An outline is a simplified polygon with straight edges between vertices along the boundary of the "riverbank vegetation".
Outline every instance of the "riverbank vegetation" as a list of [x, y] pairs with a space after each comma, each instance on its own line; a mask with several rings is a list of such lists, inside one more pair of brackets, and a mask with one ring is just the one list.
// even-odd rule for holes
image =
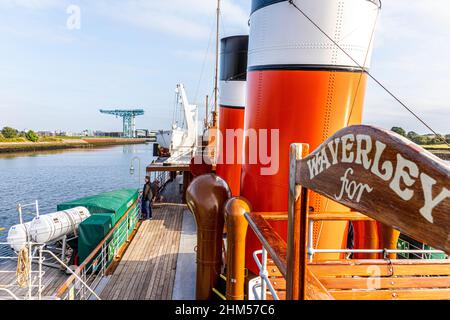
[[34, 131], [32, 130], [24, 131], [20, 131], [14, 128], [10, 127], [4, 127], [0, 132], [0, 142], [6, 143], [37, 142], [41, 141], [41, 137]]
[[21, 132], [11, 127], [4, 127], [0, 132], [0, 153], [30, 152], [65, 149], [102, 147], [118, 145], [141, 144], [146, 143], [147, 139], [132, 139], [122, 138], [100, 137], [77, 137], [55, 136], [42, 136], [31, 130]]
[[[89, 139], [93, 138], [89, 138], [80, 136], [56, 136], [40, 135], [32, 130], [24, 131], [20, 131], [14, 128], [10, 127], [3, 127], [0, 131], [0, 143], [40, 143], [61, 143], [65, 141], [71, 141]], [[106, 137], [95, 137], [95, 139], [113, 139], [117, 140], [117, 138], [105, 136]]]
[[390, 130], [405, 137], [417, 144], [422, 146], [426, 149], [439, 150], [450, 150], [450, 147], [445, 143], [450, 143], [450, 134], [445, 135], [439, 135], [439, 136], [432, 134], [420, 135], [413, 131], [408, 132], [404, 129], [400, 127], [394, 127]]

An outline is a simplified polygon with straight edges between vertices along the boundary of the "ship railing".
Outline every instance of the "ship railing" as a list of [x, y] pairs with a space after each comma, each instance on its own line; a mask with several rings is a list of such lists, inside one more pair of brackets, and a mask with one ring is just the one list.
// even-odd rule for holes
[[[263, 246], [262, 250], [257, 250], [252, 254], [259, 271], [258, 277], [249, 283], [249, 289], [252, 293], [253, 300], [279, 300], [285, 296], [286, 292], [284, 287], [280, 292], [274, 285], [274, 283], [287, 281], [287, 245], [270, 226], [269, 221], [274, 219], [280, 221], [287, 220], [287, 213], [275, 212], [277, 213], [266, 213], [254, 212], [245, 214], [250, 226], [258, 237]], [[443, 251], [423, 248], [407, 248], [399, 243], [399, 249], [392, 250], [388, 249], [315, 249], [312, 234], [314, 223], [326, 221], [373, 221], [372, 219], [357, 212], [337, 214], [338, 213], [314, 213], [308, 216], [308, 226], [309, 226], [306, 250], [309, 263], [313, 263], [316, 254], [331, 253], [339, 253], [346, 254], [347, 258], [352, 254], [358, 253], [373, 254], [375, 253], [383, 256], [386, 261], [391, 254], [418, 255], [427, 259], [433, 259], [437, 254], [436, 261], [448, 259], [448, 257]], [[271, 263], [268, 262], [268, 255], [271, 259]]]
[[210, 160], [212, 165], [215, 165], [217, 161], [216, 160], [216, 146], [206, 146], [204, 147], [198, 147], [194, 155], [197, 157], [201, 156], [204, 159], [208, 159]]
[[171, 163], [189, 163], [191, 159], [197, 152], [197, 147], [195, 146], [180, 146], [175, 150], [177, 154], [177, 155], [169, 158]]
[[[75, 277], [77, 277], [69, 266], [43, 244], [30, 242], [26, 242], [22, 250], [26, 249], [27, 259], [21, 258], [21, 253], [17, 253], [11, 249], [9, 243], [0, 243], [0, 250], [1, 254], [0, 259], [0, 273], [1, 277], [5, 283], [0, 283], [0, 292], [5, 294], [0, 296], [0, 299], [29, 300], [37, 300], [48, 299], [43, 297], [43, 293], [46, 288], [44, 284], [44, 280], [46, 272], [43, 268], [47, 260], [51, 260], [53, 264], [60, 266], [61, 271], [71, 274]], [[85, 290], [95, 294], [86, 283], [83, 279], [79, 278], [78, 280]], [[19, 262], [21, 267], [18, 267]]]
[[[44, 290], [43, 279], [45, 272], [43, 269], [43, 264], [45, 260], [42, 250], [44, 245], [31, 242], [27, 242], [23, 244], [23, 250], [27, 257], [21, 256], [11, 248], [10, 244], [6, 242], [0, 242], [0, 275], [2, 280], [0, 282], [0, 299], [28, 300], [41, 299]], [[18, 270], [18, 263], [20, 263], [22, 268]]]
[[443, 251], [430, 248], [428, 248], [424, 245], [420, 248], [409, 243], [405, 245], [401, 245], [399, 240], [399, 246], [403, 246], [405, 249], [316, 249], [314, 246], [313, 234], [314, 235], [314, 222], [333, 221], [340, 221], [348, 215], [347, 221], [375, 221], [359, 213], [353, 212], [351, 215], [347, 214], [340, 215], [336, 214], [329, 215], [323, 214], [311, 214], [308, 218], [308, 230], [307, 253], [310, 262], [313, 262], [315, 255], [323, 253], [340, 253], [349, 255], [357, 253], [358, 254], [380, 254], [387, 258], [390, 254], [414, 255], [419, 259], [432, 259], [434, 255], [439, 255], [438, 259], [447, 259], [448, 257]]
[[158, 192], [162, 192], [167, 183], [171, 181], [171, 176], [169, 171], [155, 171], [150, 173], [150, 178], [151, 182], [159, 181], [158, 182], [159, 186], [158, 188]]
[[[262, 250], [258, 250], [253, 253], [253, 258], [259, 269], [259, 278], [251, 288], [255, 300], [267, 300], [267, 291], [268, 289], [274, 300], [279, 300], [278, 295], [272, 283], [269, 278], [269, 274], [267, 264], [267, 251], [263, 246]], [[257, 258], [261, 255], [261, 259]], [[259, 288], [259, 293], [257, 292]]]
[[72, 274], [61, 287], [57, 290], [56, 297], [63, 300], [100, 300], [101, 292], [117, 265], [136, 232], [139, 226], [140, 212], [138, 204], [140, 199], [139, 197], [90, 254], [72, 273]]
[[[309, 146], [305, 144], [295, 144], [291, 146], [290, 155], [289, 195], [288, 212], [279, 212], [265, 213], [251, 212], [245, 214], [246, 219], [273, 262], [274, 268], [270, 265], [268, 277], [272, 283], [276, 277], [283, 286], [278, 286], [278, 298], [291, 300], [374, 299], [447, 299], [450, 286], [450, 261], [443, 251], [449, 253], [448, 238], [448, 224], [445, 219], [449, 206], [449, 202], [444, 202], [432, 210], [432, 221], [425, 219], [422, 212], [423, 202], [417, 200], [405, 201], [383, 180], [376, 176], [367, 173], [364, 167], [342, 162], [323, 170], [320, 174], [313, 175], [310, 164], [320, 155], [327, 154], [326, 148], [331, 145], [326, 142], [313, 152], [309, 154]], [[397, 230], [442, 251], [419, 246], [415, 248], [400, 243], [397, 248], [361, 249], [339, 249], [315, 248], [313, 240], [313, 224], [325, 222], [333, 222], [381, 222], [386, 226]], [[341, 130], [327, 140], [332, 142], [345, 137], [363, 134], [380, 143], [385, 145], [391, 160], [401, 156], [417, 166], [417, 170], [432, 175], [435, 182], [433, 188], [440, 190], [448, 187], [448, 167], [425, 151], [400, 138], [393, 133], [369, 126], [353, 126]], [[312, 191], [349, 208], [349, 212], [317, 212], [310, 209], [309, 202]], [[361, 181], [360, 185], [365, 184], [371, 190], [360, 197], [348, 194], [338, 200], [339, 191], [350, 193], [339, 183], [329, 183], [340, 178], [341, 174], [351, 170], [352, 184]], [[270, 220], [285, 221], [287, 225], [287, 241], [273, 229]], [[371, 253], [382, 258], [368, 259], [353, 259], [350, 255], [354, 253]], [[315, 254], [340, 253], [335, 259], [327, 259]], [[423, 192], [417, 183], [410, 192]], [[395, 254], [406, 254], [408, 259], [396, 259]], [[265, 269], [262, 262], [259, 266], [264, 279]], [[427, 259], [409, 259], [410, 255], [416, 256]], [[254, 297], [264, 299], [264, 293]], [[344, 182], [346, 175], [339, 180]], [[384, 195], [381, 202], [379, 194]], [[395, 236], [388, 239], [395, 240]]]

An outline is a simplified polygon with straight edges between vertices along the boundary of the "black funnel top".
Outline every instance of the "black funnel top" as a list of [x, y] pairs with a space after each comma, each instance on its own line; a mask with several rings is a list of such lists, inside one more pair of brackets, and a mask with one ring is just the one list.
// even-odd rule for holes
[[234, 36], [228, 37], [221, 39], [220, 66], [220, 81], [246, 81], [247, 73], [248, 45], [249, 39], [250, 38], [246, 35], [242, 36]]

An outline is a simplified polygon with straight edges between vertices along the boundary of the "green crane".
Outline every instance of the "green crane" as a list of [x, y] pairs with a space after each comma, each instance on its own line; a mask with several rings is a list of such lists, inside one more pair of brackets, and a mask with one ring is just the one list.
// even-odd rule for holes
[[100, 110], [101, 113], [106, 114], [113, 115], [117, 117], [121, 117], [123, 120], [123, 133], [124, 137], [130, 138], [134, 138], [136, 136], [135, 131], [136, 133], [136, 124], [135, 120], [136, 116], [140, 116], [144, 115], [144, 110], [140, 109], [128, 110], [102, 110], [104, 109]]

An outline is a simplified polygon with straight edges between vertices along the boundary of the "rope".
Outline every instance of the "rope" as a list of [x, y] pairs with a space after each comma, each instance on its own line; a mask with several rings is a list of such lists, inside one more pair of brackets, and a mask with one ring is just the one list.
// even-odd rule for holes
[[342, 52], [350, 59], [377, 84], [387, 93], [412, 115], [427, 128], [439, 139], [445, 144], [450, 147], [450, 145], [443, 136], [439, 134], [419, 116], [391, 91], [384, 85], [374, 76], [367, 70], [362, 66], [348, 53], [330, 36], [315, 22], [303, 11], [295, 4], [294, 0], [289, 0], [289, 4], [290, 4], [309, 21], [326, 37]]
[[30, 264], [28, 252], [28, 250], [25, 246], [25, 248], [21, 249], [19, 253], [18, 254], [18, 259], [16, 273], [17, 283], [19, 287], [24, 288], [28, 287], [29, 283], [30, 268]]
[[383, 259], [387, 261], [388, 262], [388, 266], [389, 276], [387, 277], [393, 277], [394, 275], [394, 266], [392, 261], [389, 256], [388, 252], [386, 248], [384, 248], [383, 251]]

